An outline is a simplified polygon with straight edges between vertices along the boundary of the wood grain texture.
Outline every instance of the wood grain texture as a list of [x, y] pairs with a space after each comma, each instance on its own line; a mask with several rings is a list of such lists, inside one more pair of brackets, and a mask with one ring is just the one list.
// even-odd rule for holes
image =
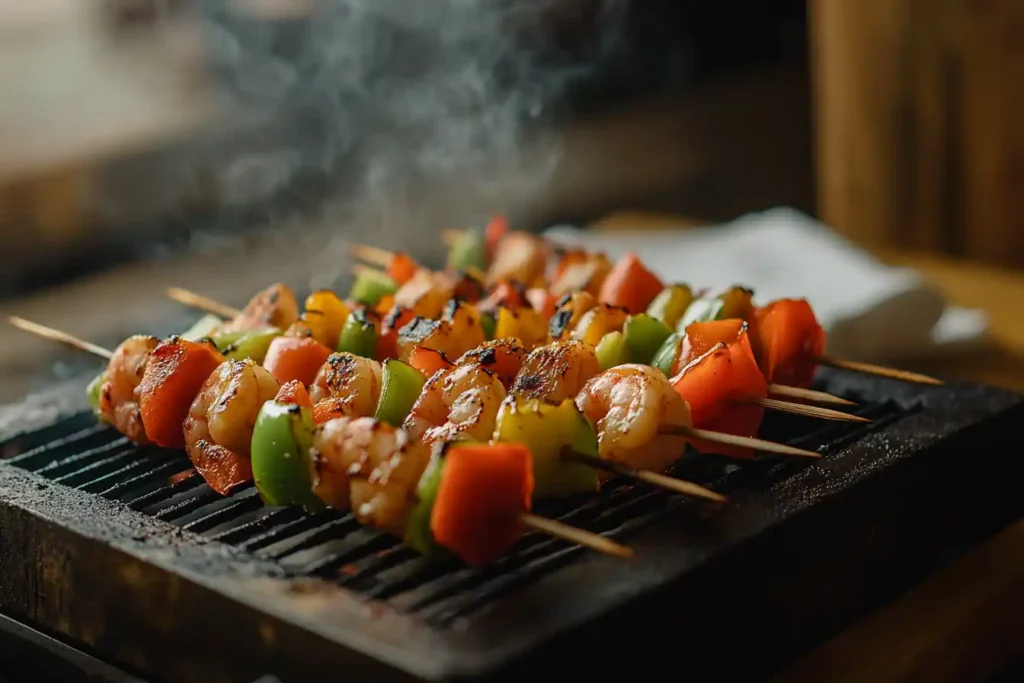
[[1024, 24], [1024, 4], [1016, 0], [870, 0], [854, 3], [831, 0], [811, 0], [810, 11], [820, 213], [826, 221], [849, 236], [866, 244], [957, 253], [995, 264], [1024, 265], [1024, 126]]

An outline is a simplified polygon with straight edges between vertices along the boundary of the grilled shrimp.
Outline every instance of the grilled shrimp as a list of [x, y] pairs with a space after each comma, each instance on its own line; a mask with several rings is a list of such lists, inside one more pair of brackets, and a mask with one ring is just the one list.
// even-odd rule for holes
[[453, 296], [453, 284], [445, 274], [421, 270], [411, 279], [399, 288], [394, 297], [394, 306], [411, 310], [418, 316], [429, 319], [439, 318], [446, 304]]
[[452, 299], [445, 308], [443, 318], [439, 320], [432, 320], [420, 317], [414, 320], [399, 331], [398, 348], [398, 355], [401, 360], [407, 361], [414, 348], [420, 346], [440, 351], [450, 358], [457, 358], [486, 341], [479, 313], [474, 306]]
[[415, 489], [429, 461], [429, 448], [406, 432], [370, 418], [349, 418], [341, 417], [324, 423], [314, 436], [311, 464], [314, 493], [331, 506], [340, 509], [351, 508], [360, 522], [400, 536], [404, 535], [408, 514], [415, 500]]
[[543, 241], [537, 237], [522, 231], [508, 232], [500, 241], [488, 273], [488, 283], [493, 284], [502, 280], [510, 280], [522, 283], [528, 287], [542, 285], [548, 261], [548, 252]]
[[284, 284], [276, 283], [255, 295], [248, 303], [238, 316], [227, 323], [221, 328], [220, 332], [228, 332], [267, 328], [277, 328], [283, 330], [288, 328], [299, 320], [299, 305], [292, 290]]
[[465, 365], [470, 363], [477, 362], [486, 369], [493, 371], [507, 391], [511, 388], [527, 356], [527, 352], [520, 339], [509, 337], [486, 342], [466, 352], [456, 361], [455, 365]]
[[471, 362], [436, 374], [428, 380], [403, 425], [413, 439], [427, 443], [460, 439], [487, 441], [493, 433], [498, 410], [506, 395], [505, 388], [495, 374], [477, 362]]
[[380, 396], [382, 385], [382, 368], [378, 361], [343, 352], [332, 354], [321, 368], [309, 388], [310, 398], [319, 408], [323, 402], [329, 402], [329, 408], [323, 408], [327, 413], [350, 417], [361, 417], [373, 415]]
[[142, 377], [151, 352], [159, 343], [159, 339], [150, 336], [136, 335], [128, 338], [116, 348], [109, 362], [104, 374], [105, 379], [100, 390], [100, 410], [106, 420], [115, 426], [117, 430], [133, 442], [144, 444], [151, 443], [146, 436], [142, 420], [137, 389]]
[[594, 347], [584, 342], [576, 341], [556, 341], [536, 349], [530, 353], [518, 375], [510, 393], [522, 398], [539, 398], [555, 402], [560, 402], [568, 398], [574, 398], [589, 380], [600, 372], [600, 368]]
[[549, 334], [554, 339], [568, 339], [585, 313], [594, 308], [598, 303], [596, 298], [587, 292], [577, 292], [566, 296], [558, 301], [555, 314], [551, 318], [549, 324]]
[[184, 423], [186, 449], [197, 470], [215, 490], [221, 493], [252, 477], [249, 456], [253, 431], [260, 409], [266, 401], [274, 399], [279, 389], [278, 382], [262, 367], [250, 359], [225, 361], [205, 381], [190, 408]]
[[683, 455], [687, 443], [684, 437], [657, 433], [663, 425], [691, 426], [689, 406], [673, 389], [666, 377], [658, 370], [649, 366], [637, 364], [626, 364], [609, 369], [590, 379], [576, 398], [576, 405], [597, 428], [600, 457], [630, 465], [635, 468], [664, 471]]

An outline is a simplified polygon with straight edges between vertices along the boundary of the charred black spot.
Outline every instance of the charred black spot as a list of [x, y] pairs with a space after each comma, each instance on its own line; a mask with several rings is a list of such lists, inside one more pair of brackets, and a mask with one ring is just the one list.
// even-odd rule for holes
[[488, 347], [481, 350], [474, 352], [474, 356], [484, 366], [497, 364], [497, 355], [495, 349], [492, 347]]
[[432, 320], [419, 316], [417, 316], [399, 331], [399, 336], [406, 340], [417, 341], [421, 341], [436, 331], [441, 324], [442, 321]]
[[549, 326], [549, 332], [552, 337], [560, 337], [565, 330], [572, 317], [572, 310], [569, 308], [561, 308], [552, 317]]
[[572, 297], [572, 293], [566, 293], [556, 301], [556, 307], [560, 308], [564, 306], [570, 302]]
[[444, 312], [444, 316], [449, 319], [452, 319], [460, 306], [461, 306], [462, 302], [459, 298], [455, 297], [449, 299], [445, 306]]
[[396, 306], [387, 314], [384, 320], [385, 325], [389, 328], [394, 328], [402, 314], [406, 309], [401, 308]]
[[513, 392], [528, 393], [535, 391], [543, 386], [544, 380], [543, 376], [534, 374], [520, 374], [517, 378], [513, 388]]

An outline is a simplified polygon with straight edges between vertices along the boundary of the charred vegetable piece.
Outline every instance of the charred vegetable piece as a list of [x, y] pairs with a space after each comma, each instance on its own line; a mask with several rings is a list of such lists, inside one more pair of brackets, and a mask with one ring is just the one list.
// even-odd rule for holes
[[567, 460], [563, 456], [573, 452], [598, 457], [598, 443], [594, 428], [578, 409], [571, 398], [556, 404], [537, 399], [518, 400], [508, 396], [499, 409], [493, 441], [497, 443], [524, 444], [532, 454], [535, 485], [534, 495], [539, 498], [571, 495], [577, 493], [592, 493], [599, 488], [599, 479], [595, 468]]
[[138, 387], [139, 407], [147, 438], [158, 446], [175, 449], [183, 449], [185, 445], [183, 424], [200, 389], [213, 372], [224, 360], [211, 342], [193, 342], [174, 337], [157, 345], [150, 355], [143, 377]]
[[444, 467], [444, 457], [437, 453], [431, 460], [420, 479], [416, 491], [417, 500], [410, 513], [406, 532], [405, 541], [408, 546], [425, 555], [432, 555], [444, 550], [437, 545], [431, 530], [431, 517], [438, 490], [443, 477]]
[[399, 288], [398, 284], [388, 276], [378, 271], [368, 270], [362, 270], [356, 278], [349, 295], [350, 299], [367, 306], [375, 306], [382, 297], [395, 294]]
[[451, 247], [448, 255], [447, 267], [457, 270], [464, 270], [472, 268], [483, 270], [487, 269], [487, 248], [485, 235], [479, 231], [473, 230], [465, 230], [460, 235], [458, 239]]
[[677, 327], [677, 331], [684, 332], [687, 327], [696, 322], [706, 322], [714, 320], [736, 319], [751, 320], [754, 314], [754, 308], [752, 303], [753, 291], [739, 286], [735, 286], [716, 296], [698, 298], [690, 305]]
[[622, 332], [614, 331], [605, 335], [598, 344], [596, 348], [597, 358], [602, 371], [618, 365], [626, 364], [630, 362], [630, 357], [626, 339]]
[[625, 341], [629, 352], [629, 362], [650, 365], [662, 346], [672, 333], [671, 329], [655, 318], [647, 314], [638, 314], [630, 317], [626, 322], [624, 328]]
[[423, 373], [408, 364], [396, 359], [391, 359], [384, 362], [382, 370], [382, 384], [381, 393], [376, 410], [375, 419], [396, 427], [400, 427], [420, 394], [427, 379]]
[[180, 335], [182, 339], [190, 341], [197, 341], [204, 338], [212, 337], [214, 333], [220, 326], [224, 324], [224, 321], [216, 316], [207, 314], [197, 321], [185, 332]]
[[674, 330], [694, 300], [693, 291], [685, 284], [672, 284], [663, 289], [649, 306], [646, 312], [652, 317], [660, 321], [669, 328]]
[[525, 529], [519, 515], [530, 510], [534, 484], [531, 452], [523, 444], [504, 444], [487, 445], [465, 444], [452, 445], [447, 452], [440, 484], [431, 514], [431, 531], [437, 544], [450, 550], [469, 565], [483, 566], [505, 554], [521, 537]]
[[[685, 367], [672, 381], [674, 389], [690, 406], [693, 427], [748, 437], [756, 437], [763, 417], [764, 407], [749, 403], [745, 399], [766, 398], [767, 384], [758, 367], [745, 332], [739, 339], [728, 345], [720, 343]], [[755, 454], [751, 449], [706, 442], [692, 438], [692, 445], [702, 452], [750, 459]]]
[[299, 505], [313, 510], [323, 506], [313, 493], [308, 460], [315, 428], [311, 411], [307, 408], [274, 400], [265, 403], [259, 413], [253, 433], [251, 451], [252, 469], [256, 487], [263, 501], [271, 506]]
[[263, 363], [265, 359], [271, 343], [277, 337], [281, 335], [281, 331], [275, 328], [268, 329], [229, 333], [222, 335], [218, 335], [212, 338], [217, 347], [226, 358], [233, 360], [251, 359], [258, 363]]
[[347, 352], [367, 358], [375, 359], [377, 354], [378, 338], [377, 326], [369, 319], [363, 309], [358, 309], [351, 312], [341, 332], [337, 348], [337, 352]]
[[652, 366], [660, 370], [667, 376], [672, 376], [675, 363], [680, 354], [680, 349], [683, 341], [684, 335], [680, 333], [674, 333], [667, 337], [650, 362]]

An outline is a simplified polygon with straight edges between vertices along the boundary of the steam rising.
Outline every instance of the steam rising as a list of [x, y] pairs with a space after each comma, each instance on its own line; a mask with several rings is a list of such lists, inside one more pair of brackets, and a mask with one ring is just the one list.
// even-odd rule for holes
[[547, 182], [559, 158], [557, 123], [567, 91], [616, 55], [627, 0], [597, 0], [585, 47], [572, 54], [558, 46], [553, 30], [552, 11], [565, 3], [544, 0], [321, 0], [312, 16], [300, 21], [265, 23], [208, 6], [208, 57], [223, 88], [229, 126], [218, 133], [214, 155], [213, 175], [225, 206], [250, 205], [285, 191], [320, 192], [321, 206], [330, 206], [333, 214], [375, 223], [388, 241], [400, 227], [402, 240], [433, 216], [437, 222], [485, 218], [517, 197]]

